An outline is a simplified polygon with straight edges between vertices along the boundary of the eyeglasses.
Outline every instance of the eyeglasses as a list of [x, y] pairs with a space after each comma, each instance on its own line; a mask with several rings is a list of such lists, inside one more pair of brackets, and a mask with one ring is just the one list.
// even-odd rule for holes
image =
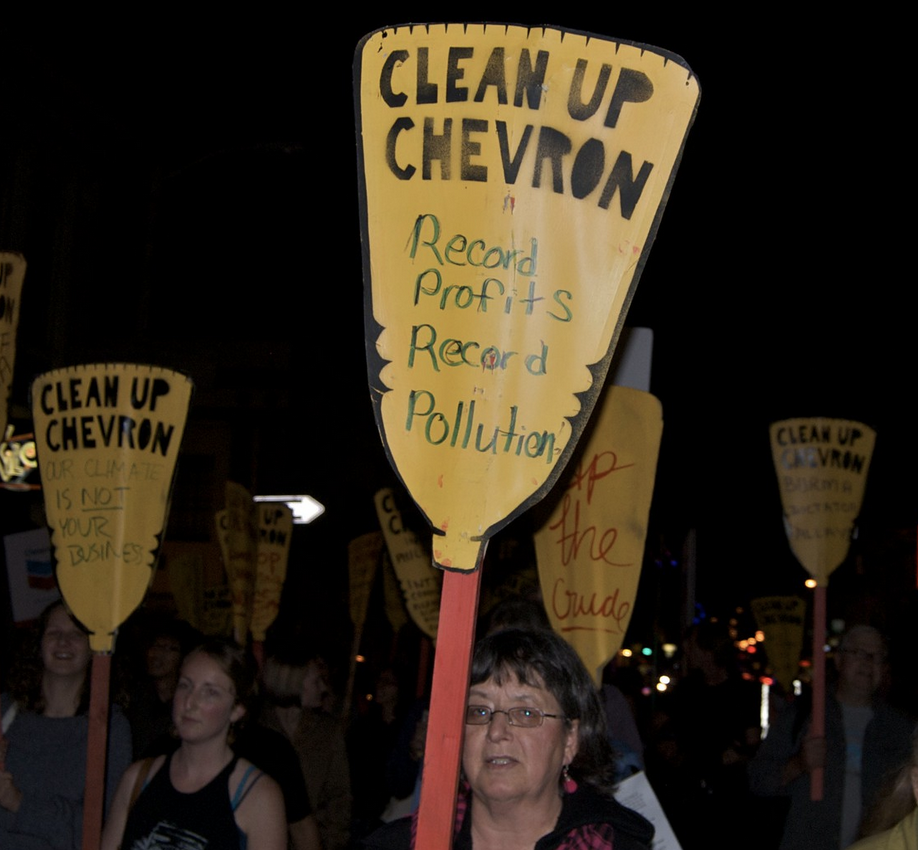
[[468, 705], [466, 712], [466, 724], [473, 725], [489, 725], [495, 714], [506, 714], [509, 725], [526, 728], [536, 728], [542, 726], [544, 718], [565, 719], [563, 715], [549, 714], [535, 708], [517, 707], [506, 710], [497, 710], [477, 705]]

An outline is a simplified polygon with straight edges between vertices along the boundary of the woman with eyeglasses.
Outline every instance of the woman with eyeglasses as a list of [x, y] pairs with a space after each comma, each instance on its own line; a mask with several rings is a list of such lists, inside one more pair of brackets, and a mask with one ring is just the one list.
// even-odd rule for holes
[[[645, 850], [650, 847], [654, 829], [643, 817], [617, 803], [612, 797], [613, 755], [605, 734], [604, 714], [592, 681], [576, 653], [563, 639], [548, 631], [507, 630], [488, 636], [477, 645], [473, 656], [462, 762], [464, 780], [459, 793], [453, 850]], [[385, 826], [366, 841], [367, 848], [413, 848], [414, 822], [409, 819]]]

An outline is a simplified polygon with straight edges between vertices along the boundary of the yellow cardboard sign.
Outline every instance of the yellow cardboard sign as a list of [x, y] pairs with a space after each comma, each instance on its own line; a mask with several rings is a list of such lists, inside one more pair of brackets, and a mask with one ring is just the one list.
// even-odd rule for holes
[[804, 600], [795, 596], [774, 596], [755, 599], [751, 600], [751, 607], [757, 626], [764, 633], [766, 650], [770, 666], [776, 678], [787, 694], [792, 693], [794, 679], [797, 677], [804, 638], [804, 622], [806, 607]]
[[432, 569], [429, 558], [416, 534], [404, 525], [392, 489], [386, 488], [375, 493], [374, 501], [388, 552], [403, 593], [408, 612], [415, 624], [432, 640], [436, 640], [437, 634], [442, 583], [442, 574]]
[[113, 649], [115, 631], [141, 602], [150, 582], [162, 539], [176, 463], [192, 391], [191, 379], [177, 372], [151, 366], [109, 363], [69, 367], [42, 374], [32, 384], [32, 408], [44, 499], [55, 557], [57, 582], [70, 610], [90, 632], [90, 644], [94, 652], [109, 652]]
[[779, 485], [790, 547], [799, 562], [821, 586], [827, 584], [829, 575], [846, 559], [855, 521], [860, 512], [868, 470], [876, 439], [875, 431], [862, 423], [846, 420], [822, 418], [794, 418], [773, 423], [770, 429], [771, 447]]
[[390, 28], [370, 34], [360, 43], [355, 61], [369, 373], [376, 416], [391, 462], [434, 530], [433, 557], [438, 566], [462, 571], [477, 568], [486, 539], [548, 492], [570, 455], [601, 388], [625, 311], [650, 247], [699, 97], [697, 80], [681, 58], [660, 49], [557, 29], [487, 24], [432, 24]]
[[620, 648], [632, 613], [639, 582], [663, 422], [660, 401], [652, 395], [629, 387], [611, 386], [606, 390], [595, 426], [563, 496], [546, 523], [534, 535], [545, 608], [553, 628], [573, 645], [599, 685], [602, 669]]
[[15, 356], [16, 334], [20, 312], [21, 295], [27, 262], [21, 254], [9, 252], [0, 252], [0, 440], [6, 436], [9, 397], [12, 389]]
[[265, 641], [266, 632], [277, 616], [288, 564], [293, 528], [293, 512], [285, 503], [258, 503], [255, 507], [258, 532], [256, 569], [251, 629], [254, 641]]
[[233, 611], [233, 630], [235, 641], [245, 645], [252, 620], [256, 572], [257, 550], [254, 505], [251, 495], [246, 488], [235, 482], [226, 482], [225, 489], [226, 508], [216, 513], [218, 536], [231, 592]]

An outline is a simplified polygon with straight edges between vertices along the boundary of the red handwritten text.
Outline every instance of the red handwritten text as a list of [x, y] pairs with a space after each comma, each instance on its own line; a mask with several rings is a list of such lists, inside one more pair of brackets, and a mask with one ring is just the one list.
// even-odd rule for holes
[[612, 473], [618, 471], [632, 467], [634, 464], [617, 465], [618, 458], [614, 451], [608, 450], [593, 456], [588, 466], [584, 467], [584, 457], [578, 465], [568, 490], [581, 489], [586, 478], [587, 502], [591, 502], [596, 483]]
[[[571, 631], [580, 629], [601, 630], [617, 634], [624, 633], [623, 624], [627, 624], [627, 620], [632, 604], [628, 601], [619, 601], [619, 588], [601, 600], [595, 592], [588, 597], [573, 590], [567, 590], [564, 578], [559, 578], [555, 583], [552, 595], [552, 605], [555, 616], [563, 623], [561, 631]], [[564, 622], [581, 616], [592, 618], [605, 618], [614, 628], [603, 628], [597, 625], [581, 626]]]

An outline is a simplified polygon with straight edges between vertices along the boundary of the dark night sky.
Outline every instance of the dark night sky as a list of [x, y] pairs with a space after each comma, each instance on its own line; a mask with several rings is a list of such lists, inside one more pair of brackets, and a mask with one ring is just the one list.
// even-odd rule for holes
[[[103, 23], [83, 20], [58, 32], [25, 28], [0, 67], [0, 190], [0, 245], [24, 252], [29, 260], [14, 404], [24, 405], [31, 375], [74, 359], [147, 357], [183, 369], [186, 358], [211, 360], [211, 398], [229, 391], [269, 408], [272, 394], [286, 400], [275, 443], [299, 442], [294, 453], [263, 444], [258, 475], [267, 486], [309, 488], [332, 507], [367, 521], [366, 497], [386, 475], [368, 404], [365, 377], [351, 70], [354, 46], [363, 34], [384, 25], [440, 17], [396, 4], [382, 17], [351, 9], [328, 30], [265, 12], [254, 18]], [[767, 440], [768, 422], [789, 416], [820, 415], [864, 420], [880, 432], [858, 542], [877, 562], [915, 545], [894, 530], [914, 529], [918, 512], [911, 435], [915, 361], [901, 219], [907, 212], [897, 94], [896, 48], [882, 24], [799, 23], [798, 14], [772, 6], [741, 27], [685, 6], [675, 11], [641, 3], [597, 13], [523, 15], [504, 4], [491, 4], [485, 16], [455, 10], [466, 19], [550, 23], [656, 45], [683, 56], [701, 80], [702, 104], [628, 322], [655, 329], [654, 390], [664, 405], [665, 428], [652, 531], [677, 550], [687, 528], [698, 529], [700, 587], [724, 601], [797, 589], [803, 572], [789, 560]], [[299, 386], [238, 354], [250, 344], [263, 354], [276, 346], [300, 369]], [[62, 276], [71, 288], [66, 309], [46, 299]], [[83, 188], [69, 210], [47, 208], [48, 198], [65, 207], [67, 181]], [[60, 257], [60, 222], [69, 222], [71, 255]]]

